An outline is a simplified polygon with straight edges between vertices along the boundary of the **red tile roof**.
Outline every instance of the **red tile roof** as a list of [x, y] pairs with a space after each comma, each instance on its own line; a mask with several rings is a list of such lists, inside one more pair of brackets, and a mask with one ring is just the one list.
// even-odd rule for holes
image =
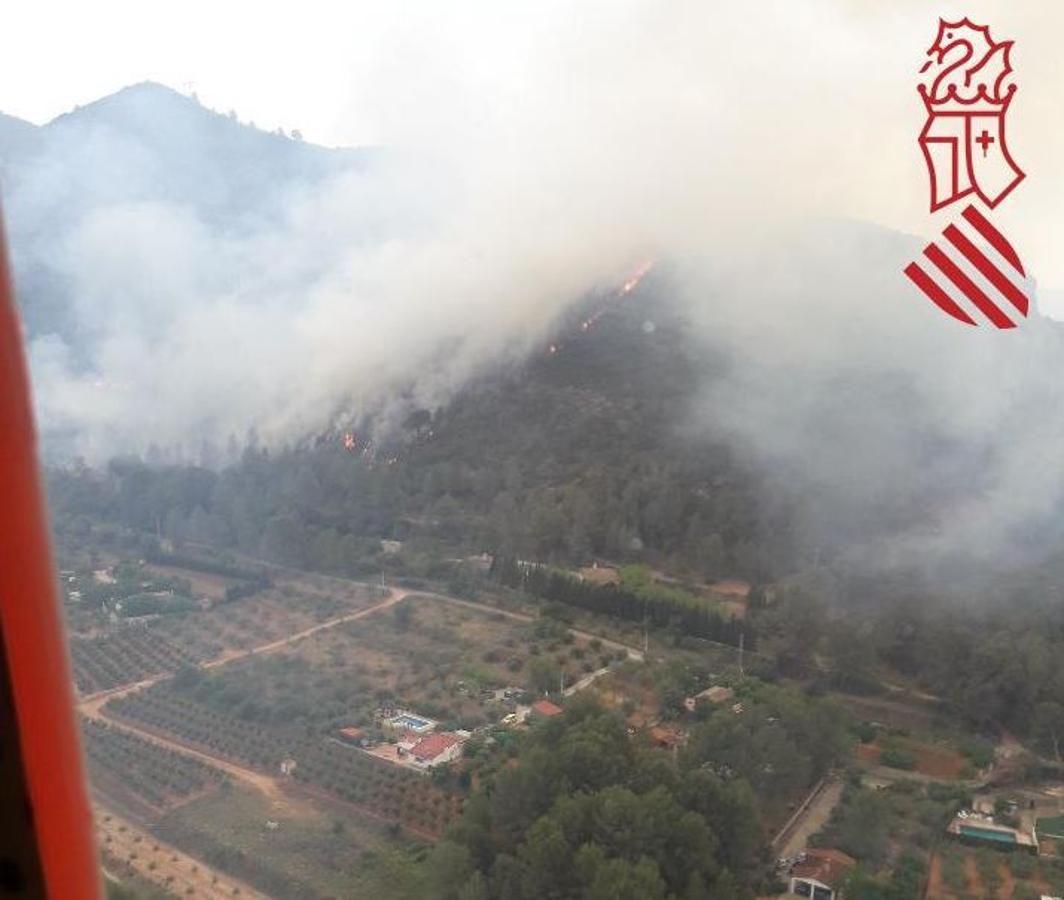
[[550, 717], [558, 715], [563, 712], [562, 708], [548, 700], [544, 699], [532, 704], [531, 709], [535, 714], [546, 717]]
[[792, 877], [816, 880], [834, 889], [839, 887], [843, 878], [856, 864], [856, 860], [841, 851], [833, 849], [810, 849], [805, 852], [806, 859], [802, 862], [795, 864], [792, 868], [790, 873]]
[[417, 759], [428, 760], [434, 759], [449, 748], [458, 743], [458, 737], [448, 733], [433, 733], [423, 738], [408, 752]]
[[343, 736], [350, 739], [357, 740], [363, 737], [364, 733], [360, 727], [350, 726], [339, 729], [339, 733]]

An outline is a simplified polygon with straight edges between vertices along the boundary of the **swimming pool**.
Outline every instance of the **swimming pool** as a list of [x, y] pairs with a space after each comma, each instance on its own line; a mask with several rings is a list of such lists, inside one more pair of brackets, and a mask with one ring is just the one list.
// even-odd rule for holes
[[431, 728], [434, 723], [429, 720], [423, 719], [408, 713], [401, 713], [393, 718], [391, 722], [395, 727], [408, 729], [417, 732], [423, 731]]
[[964, 824], [959, 827], [959, 832], [962, 836], [975, 838], [992, 841], [1005, 844], [1016, 844], [1017, 841], [1014, 833]]

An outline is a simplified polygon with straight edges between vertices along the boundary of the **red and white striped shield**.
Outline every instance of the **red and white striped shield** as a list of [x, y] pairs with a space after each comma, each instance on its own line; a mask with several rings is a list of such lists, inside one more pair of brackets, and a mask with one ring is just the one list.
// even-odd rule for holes
[[1022, 263], [1009, 242], [974, 206], [969, 205], [963, 210], [961, 220], [947, 226], [942, 233], [944, 240], [928, 244], [921, 260], [911, 262], [904, 271], [920, 290], [942, 310], [959, 321], [975, 326], [984, 318], [999, 329], [1014, 328], [1029, 312], [1029, 287]]

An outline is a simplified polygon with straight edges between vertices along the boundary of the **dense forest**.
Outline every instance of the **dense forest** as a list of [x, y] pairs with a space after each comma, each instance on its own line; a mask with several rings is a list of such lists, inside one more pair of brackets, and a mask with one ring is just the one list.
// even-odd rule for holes
[[[995, 572], [990, 562], [935, 579], [911, 570], [864, 571], [815, 542], [802, 516], [808, 502], [737, 455], [724, 435], [688, 429], [695, 386], [726, 360], [697, 358], [683, 338], [683, 317], [655, 290], [641, 296], [617, 298], [589, 332], [570, 322], [558, 326], [567, 339], [513, 369], [489, 373], [438, 410], [411, 408], [396, 430], [371, 441], [372, 424], [330, 431], [294, 446], [266, 449], [251, 438], [234, 463], [217, 468], [117, 458], [102, 470], [79, 465], [51, 469], [48, 484], [57, 535], [75, 537], [95, 527], [144, 536], [143, 550], [158, 552], [159, 539], [205, 544], [304, 568], [360, 576], [389, 572], [447, 578], [444, 560], [487, 551], [499, 559], [495, 580], [544, 598], [702, 636], [734, 643], [735, 625], [703, 610], [656, 607], [619, 589], [598, 592], [544, 568], [516, 569], [515, 559], [568, 568], [596, 559], [647, 563], [694, 579], [741, 577], [769, 590], [776, 603], [749, 611], [743, 631], [774, 659], [770, 675], [827, 681], [830, 688], [857, 692], [881, 690], [881, 681], [900, 676], [920, 685], [984, 730], [1010, 729], [1055, 759], [1064, 751], [1064, 564], [1056, 557]], [[384, 538], [403, 542], [399, 553], [381, 547]], [[654, 331], [641, 327], [652, 314]]]
[[[761, 478], [729, 449], [724, 437], [691, 432], [689, 422], [696, 385], [712, 364], [696, 357], [682, 338], [682, 320], [668, 302], [624, 297], [586, 333], [577, 326], [569, 340], [511, 370], [492, 372], [437, 410], [414, 408], [384, 437], [371, 439], [373, 423], [329, 432], [295, 446], [266, 450], [251, 437], [236, 463], [220, 469], [132, 459], [115, 460], [103, 471], [76, 466], [51, 471], [49, 489], [61, 523], [79, 515], [106, 518], [127, 527], [178, 540], [199, 541], [318, 569], [352, 572], [373, 570], [379, 538], [421, 539], [471, 552], [489, 551], [545, 561], [582, 563], [592, 556], [623, 560], [651, 560], [703, 576], [739, 575], [760, 580], [793, 567], [797, 554], [794, 504], [780, 490], [766, 490]], [[652, 313], [656, 328], [649, 334], [640, 326]], [[217, 457], [208, 447], [200, 456]]]
[[667, 754], [628, 739], [624, 718], [583, 698], [570, 704], [565, 714], [530, 731], [516, 756], [483, 775], [450, 839], [433, 851], [434, 883], [441, 900], [468, 900], [587, 897], [593, 900], [646, 900], [670, 898], [726, 900], [750, 896], [763, 845], [758, 807], [772, 796], [806, 786], [822, 774], [848, 745], [843, 717], [831, 704], [772, 687], [751, 685], [745, 695], [749, 716], [715, 715], [693, 729], [691, 744], [675, 765]]

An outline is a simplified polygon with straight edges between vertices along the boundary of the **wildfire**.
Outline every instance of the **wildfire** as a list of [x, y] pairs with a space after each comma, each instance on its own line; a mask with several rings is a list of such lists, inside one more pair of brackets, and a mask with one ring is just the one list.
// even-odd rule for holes
[[[653, 260], [648, 260], [639, 265], [622, 284], [611, 297], [615, 298], [626, 296], [632, 293], [654, 266]], [[609, 306], [608, 301], [602, 303], [594, 312], [581, 322], [579, 327], [582, 332], [589, 332], [606, 312]], [[562, 349], [562, 345], [558, 343], [550, 343], [547, 349], [548, 355], [556, 355]]]
[[631, 293], [640, 283], [646, 275], [650, 272], [654, 265], [653, 261], [646, 261], [639, 266], [623, 284], [620, 292], [623, 296]]

